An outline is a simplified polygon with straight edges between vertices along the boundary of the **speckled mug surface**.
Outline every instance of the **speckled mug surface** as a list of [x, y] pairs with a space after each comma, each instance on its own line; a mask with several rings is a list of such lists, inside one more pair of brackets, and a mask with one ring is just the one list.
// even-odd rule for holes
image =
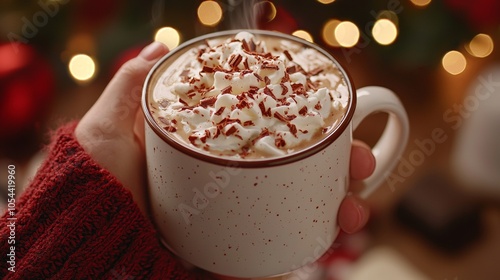
[[169, 63], [192, 46], [199, 45], [207, 39], [232, 36], [240, 31], [235, 30], [206, 35], [189, 41], [170, 52], [157, 63], [148, 76], [144, 88], [142, 104], [146, 120], [145, 139], [151, 215], [165, 245], [179, 257], [200, 268], [222, 275], [247, 278], [272, 276], [287, 273], [315, 261], [328, 252], [338, 233], [337, 215], [340, 204], [347, 192], [349, 179], [349, 163], [353, 131], [365, 117], [374, 112], [385, 112], [389, 114], [387, 126], [380, 140], [374, 148], [377, 164], [374, 174], [365, 181], [365, 188], [361, 195], [366, 196], [377, 187], [396, 164], [407, 142], [409, 127], [406, 112], [396, 95], [387, 89], [379, 87], [367, 87], [356, 91], [346, 72], [331, 55], [317, 46], [296, 37], [275, 32], [251, 30], [253, 34], [289, 40], [317, 50], [329, 58], [339, 67], [349, 89], [349, 100], [346, 113], [335, 128], [331, 130], [324, 139], [297, 153], [277, 158], [253, 160], [220, 158], [189, 149], [170, 138], [154, 120], [148, 104], [148, 97], [163, 72], [167, 70]]

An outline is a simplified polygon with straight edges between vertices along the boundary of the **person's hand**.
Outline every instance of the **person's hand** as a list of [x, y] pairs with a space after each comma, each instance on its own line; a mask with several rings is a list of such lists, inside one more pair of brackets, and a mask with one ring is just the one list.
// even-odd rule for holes
[[143, 83], [147, 74], [157, 60], [169, 51], [167, 47], [159, 42], [154, 42], [143, 49], [137, 57], [130, 60], [121, 67], [105, 89], [100, 97], [92, 107], [84, 116], [75, 129], [75, 137], [88, 154], [98, 163], [114, 175], [126, 188], [130, 190], [134, 199], [142, 211], [146, 214], [145, 195], [145, 159], [143, 143], [143, 130], [136, 128], [143, 124], [144, 120], [140, 111], [140, 101]]
[[[369, 218], [369, 208], [366, 202], [350, 192], [343, 200], [339, 210], [338, 218], [338, 222], [342, 230], [347, 233], [355, 233], [364, 227]], [[368, 178], [373, 172], [375, 168], [375, 159], [369, 146], [358, 140], [354, 140], [351, 148], [350, 169], [350, 178], [351, 176], [350, 188], [352, 189], [355, 184], [359, 181]]]

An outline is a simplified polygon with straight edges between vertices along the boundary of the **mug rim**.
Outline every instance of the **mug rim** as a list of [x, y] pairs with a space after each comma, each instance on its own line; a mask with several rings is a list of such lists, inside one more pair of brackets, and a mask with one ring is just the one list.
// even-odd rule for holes
[[[170, 51], [156, 62], [147, 75], [142, 89], [141, 106], [147, 124], [155, 133], [159, 137], [170, 146], [182, 153], [203, 161], [219, 165], [235, 167], [239, 167], [256, 168], [283, 165], [298, 161], [311, 156], [323, 150], [338, 139], [349, 126], [355, 111], [357, 100], [352, 80], [349, 74], [339, 61], [320, 46], [298, 37], [276, 31], [259, 30], [249, 29], [237, 29], [214, 32], [199, 36], [186, 41]], [[152, 91], [150, 89], [152, 80], [159, 69], [169, 58], [191, 46], [211, 39], [228, 37], [243, 31], [251, 33], [258, 36], [260, 35], [286, 39], [306, 46], [314, 49], [324, 55], [333, 62], [343, 77], [348, 90], [348, 101], [346, 111], [338, 124], [327, 132], [329, 133], [318, 141], [307, 147], [286, 155], [274, 157], [245, 159], [219, 156], [200, 151], [176, 140], [160, 127], [158, 123], [155, 121], [148, 104], [148, 97]]]

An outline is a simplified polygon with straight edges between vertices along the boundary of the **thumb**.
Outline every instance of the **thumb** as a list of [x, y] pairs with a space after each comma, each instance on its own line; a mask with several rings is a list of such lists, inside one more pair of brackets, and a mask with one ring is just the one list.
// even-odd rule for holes
[[90, 110], [88, 115], [104, 119], [110, 119], [116, 125], [131, 132], [135, 122], [136, 113], [140, 105], [142, 86], [147, 75], [150, 70], [160, 57], [164, 55], [168, 52], [168, 48], [163, 44], [159, 42], [153, 42], [142, 50], [139, 55], [123, 64], [107, 86], [98, 100]]

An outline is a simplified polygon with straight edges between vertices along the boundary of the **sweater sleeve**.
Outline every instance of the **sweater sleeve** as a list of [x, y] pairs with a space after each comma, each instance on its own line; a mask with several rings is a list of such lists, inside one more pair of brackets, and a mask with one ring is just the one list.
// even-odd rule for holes
[[61, 127], [55, 134], [47, 158], [22, 196], [16, 201], [15, 220], [10, 219], [10, 213], [5, 213], [0, 220], [0, 253], [6, 261], [0, 262], [0, 277], [7, 279], [202, 279], [207, 278], [185, 269], [178, 260], [160, 245], [157, 234], [152, 225], [142, 214], [129, 193], [113, 175], [101, 167], [86, 153], [73, 136], [76, 123]]

